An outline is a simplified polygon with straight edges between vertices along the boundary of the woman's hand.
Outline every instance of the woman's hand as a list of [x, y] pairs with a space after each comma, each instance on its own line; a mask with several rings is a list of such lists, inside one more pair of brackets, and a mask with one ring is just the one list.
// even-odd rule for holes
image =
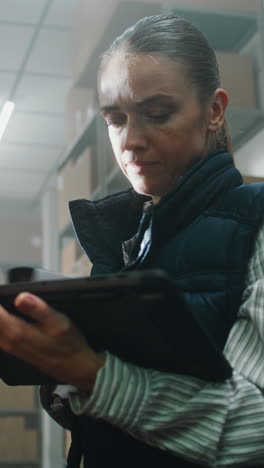
[[0, 306], [0, 346], [3, 350], [24, 360], [51, 376], [64, 383], [71, 384], [83, 391], [91, 392], [93, 388], [98, 370], [104, 365], [104, 359], [97, 355], [87, 344], [84, 337], [81, 333], [65, 315], [53, 309], [40, 298], [31, 294], [24, 292], [18, 295], [15, 300], [15, 307], [26, 316], [34, 319], [35, 323], [29, 323], [9, 313], [4, 308]]

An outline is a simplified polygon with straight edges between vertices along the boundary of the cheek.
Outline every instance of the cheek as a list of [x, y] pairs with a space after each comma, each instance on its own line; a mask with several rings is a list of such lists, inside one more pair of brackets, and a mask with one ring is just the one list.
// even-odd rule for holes
[[124, 173], [125, 174], [127, 173], [122, 165], [122, 157], [121, 144], [121, 137], [114, 131], [109, 128], [109, 133], [108, 131], [109, 137], [109, 138], [114, 154], [116, 160], [119, 166]]
[[199, 151], [204, 144], [205, 138], [205, 134], [204, 130], [201, 126], [201, 122], [197, 120], [191, 120], [182, 125], [177, 127], [174, 132], [171, 132], [171, 139], [174, 143], [175, 150], [184, 151], [193, 150], [194, 152]]
[[121, 152], [120, 147], [120, 139], [116, 133], [117, 132], [114, 132], [110, 127], [108, 133], [110, 142], [116, 158], [118, 160]]

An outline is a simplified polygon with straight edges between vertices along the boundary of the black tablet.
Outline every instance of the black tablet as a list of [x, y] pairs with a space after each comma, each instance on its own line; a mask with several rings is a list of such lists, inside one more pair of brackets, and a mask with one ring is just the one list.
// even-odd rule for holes
[[[123, 359], [147, 368], [152, 368], [166, 372], [173, 372], [190, 375], [213, 381], [227, 379], [233, 371], [218, 345], [196, 319], [175, 285], [174, 281], [164, 270], [156, 270], [144, 270], [78, 278], [69, 278], [59, 277], [35, 281], [25, 281], [0, 286], [0, 303], [12, 313], [20, 315], [13, 306], [14, 299], [19, 292], [28, 291], [41, 297], [56, 309], [66, 314], [84, 334], [90, 346], [99, 352], [107, 350]], [[51, 382], [52, 379], [20, 360], [1, 351], [0, 358], [0, 377], [10, 385], [35, 385]], [[40, 278], [40, 269], [36, 277]]]

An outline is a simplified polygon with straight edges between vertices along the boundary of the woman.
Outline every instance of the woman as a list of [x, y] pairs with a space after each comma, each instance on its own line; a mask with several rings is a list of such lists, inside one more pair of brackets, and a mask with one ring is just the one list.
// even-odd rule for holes
[[[148, 268], [157, 267], [166, 269], [174, 278], [188, 305], [204, 322], [214, 339], [226, 347], [224, 351], [234, 370], [230, 378], [222, 382], [210, 382], [191, 376], [164, 373], [123, 362], [108, 352], [97, 355], [66, 317], [48, 307], [40, 298], [24, 293], [16, 297], [16, 308], [37, 321], [35, 325], [24, 323], [0, 308], [0, 343], [4, 350], [18, 356], [70, 386], [58, 386], [53, 394], [41, 389], [50, 411], [64, 407], [64, 413], [69, 419], [63, 425], [73, 428], [73, 437], [83, 454], [85, 467], [126, 466], [190, 467], [195, 466], [264, 466], [264, 381], [263, 310], [264, 234], [263, 219], [264, 187], [261, 183], [244, 187], [240, 173], [234, 167], [225, 116], [228, 99], [226, 91], [221, 88], [215, 55], [201, 33], [186, 21], [173, 15], [144, 18], [117, 39], [103, 57], [98, 78], [98, 88], [101, 113], [108, 126], [110, 140], [119, 166], [134, 189], [94, 202], [79, 200], [70, 204], [74, 224], [80, 242], [93, 262], [93, 273], [113, 272], [122, 269]], [[69, 466], [78, 466], [78, 449], [69, 455]], [[219, 333], [218, 323], [224, 316], [226, 323], [225, 333]]]

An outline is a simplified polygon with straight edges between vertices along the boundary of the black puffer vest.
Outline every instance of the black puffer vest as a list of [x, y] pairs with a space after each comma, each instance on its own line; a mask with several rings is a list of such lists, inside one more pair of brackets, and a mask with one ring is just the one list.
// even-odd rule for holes
[[[219, 345], [223, 347], [230, 329], [235, 320], [245, 283], [245, 277], [256, 234], [264, 216], [264, 184], [243, 185], [240, 173], [234, 168], [231, 157], [223, 152], [212, 154], [195, 164], [178, 182], [172, 191], [162, 198], [160, 202], [142, 216], [142, 206], [148, 198], [137, 194], [132, 190], [124, 192], [93, 202], [83, 199], [70, 202], [70, 208], [75, 230], [81, 245], [94, 264], [93, 273], [115, 272], [123, 269], [163, 268], [173, 276], [187, 303], [199, 320]], [[76, 419], [77, 430], [72, 434], [75, 442], [84, 453], [85, 468], [100, 468], [121, 466], [130, 468], [157, 466], [161, 468], [170, 467], [188, 468], [198, 466], [190, 462], [179, 459], [174, 455], [152, 447], [137, 440], [104, 422], [84, 416]], [[138, 231], [138, 237], [129, 266], [124, 267], [122, 252], [122, 243], [134, 235]], [[148, 241], [139, 256], [140, 244], [147, 229]], [[226, 328], [218, 327], [219, 321], [223, 322], [223, 315]], [[72, 460], [77, 452], [71, 451]], [[74, 461], [68, 466], [77, 467]]]

